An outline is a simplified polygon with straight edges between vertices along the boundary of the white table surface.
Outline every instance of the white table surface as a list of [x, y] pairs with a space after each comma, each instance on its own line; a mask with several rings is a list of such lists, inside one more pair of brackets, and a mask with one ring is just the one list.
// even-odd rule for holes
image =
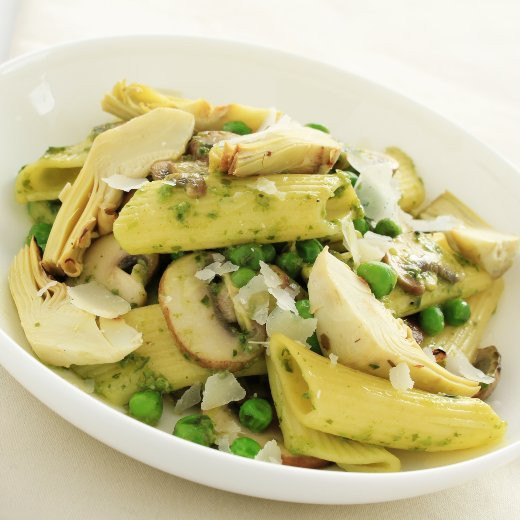
[[[9, 24], [6, 16], [14, 17], [16, 0], [0, 0], [0, 53], [11, 35], [11, 57], [59, 42], [81, 38], [125, 33], [176, 33], [202, 35], [259, 43], [330, 62], [389, 86], [425, 104], [457, 122], [497, 150], [520, 169], [520, 2], [516, 0], [393, 0], [301, 1], [266, 0], [240, 1], [112, 0], [18, 0], [17, 17]], [[192, 519], [205, 517], [230, 520], [241, 518], [330, 519], [433, 519], [512, 520], [520, 518], [520, 460], [477, 480], [453, 489], [419, 498], [368, 506], [316, 506], [281, 503], [245, 497], [206, 488], [157, 471], [114, 451], [76, 429], [39, 403], [0, 367], [0, 520], [35, 518], [51, 519]]]

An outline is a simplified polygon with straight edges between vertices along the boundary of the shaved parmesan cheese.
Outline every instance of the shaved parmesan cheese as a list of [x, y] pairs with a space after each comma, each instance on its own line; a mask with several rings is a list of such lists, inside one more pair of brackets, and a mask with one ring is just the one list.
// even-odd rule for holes
[[[233, 272], [239, 269], [239, 266], [232, 264], [229, 260], [224, 263], [219, 259], [200, 270], [195, 273], [195, 277], [199, 279], [208, 283], [212, 281], [215, 276]], [[217, 254], [213, 255], [217, 257]]]
[[414, 385], [414, 381], [412, 379], [410, 375], [410, 370], [407, 364], [403, 362], [399, 362], [395, 367], [392, 367], [389, 371], [389, 378], [390, 382], [395, 389], [402, 391], [404, 391], [412, 389]]
[[267, 320], [266, 330], [269, 337], [276, 333], [281, 333], [288, 337], [309, 347], [306, 343], [307, 339], [315, 332], [317, 324], [317, 318], [310, 318], [306, 319], [289, 311], [277, 307], [272, 311]]
[[280, 191], [276, 188], [276, 184], [272, 181], [263, 177], [259, 176], [254, 184], [248, 185], [252, 188], [265, 193], [271, 195], [275, 196], [281, 200], [284, 200], [286, 197], [286, 193]]
[[399, 167], [399, 163], [392, 157], [386, 154], [375, 151], [360, 149], [346, 144], [345, 149], [348, 161], [358, 172], [362, 173], [367, 169], [376, 166], [383, 166], [391, 170], [395, 170]]
[[127, 324], [123, 318], [108, 319], [101, 317], [99, 319], [99, 327], [101, 332], [108, 342], [117, 349], [129, 352], [134, 350], [141, 346], [143, 342], [142, 334], [132, 327]]
[[461, 221], [454, 217], [449, 215], [442, 215], [433, 219], [427, 220], [415, 219], [411, 218], [406, 221], [412, 231], [421, 232], [447, 232], [462, 225]]
[[67, 288], [71, 303], [75, 306], [97, 316], [112, 319], [125, 314], [130, 311], [131, 307], [129, 303], [121, 297], [114, 294], [96, 281], [92, 281], [87, 283]]
[[494, 378], [485, 374], [480, 370], [473, 366], [462, 352], [455, 352], [453, 353], [448, 353], [446, 358], [445, 367], [447, 370], [455, 374], [466, 378], [473, 381], [489, 384], [493, 382]]
[[341, 229], [343, 237], [343, 244], [346, 249], [351, 253], [354, 264], [357, 268], [361, 260], [360, 257], [360, 253], [358, 243], [359, 239], [358, 238], [357, 233], [352, 222], [349, 218], [343, 218], [341, 221]]
[[276, 441], [274, 439], [265, 443], [264, 447], [261, 449], [255, 457], [255, 461], [256, 460], [278, 464], [282, 464], [281, 450]]
[[368, 230], [363, 237], [357, 240], [357, 246], [359, 254], [359, 258], [360, 262], [380, 261], [387, 253], [392, 246], [392, 238], [384, 235], [380, 235]]
[[134, 178], [119, 174], [116, 174], [109, 177], [101, 179], [109, 186], [114, 189], [121, 190], [127, 192], [138, 189], [149, 182], [146, 178]]
[[437, 362], [437, 361], [434, 354], [433, 355], [433, 350], [432, 348], [427, 346], [423, 348], [423, 351], [429, 359], [435, 362]]
[[269, 288], [268, 292], [276, 299], [277, 305], [280, 309], [289, 311], [296, 315], [298, 311], [297, 310], [295, 304], [294, 296], [290, 293], [293, 293], [287, 288], [275, 287], [277, 288]]
[[213, 375], [208, 378], [205, 384], [201, 406], [201, 410], [209, 410], [216, 407], [223, 406], [233, 401], [237, 401], [242, 399], [245, 397], [246, 393], [233, 374], [229, 372], [222, 372]]
[[230, 437], [227, 435], [223, 435], [218, 437], [217, 438], [217, 442], [216, 442], [218, 450], [227, 453], [231, 453], [230, 445], [231, 443]]
[[336, 366], [338, 361], [338, 356], [332, 353], [328, 355], [332, 366]]
[[219, 253], [214, 253], [211, 255], [214, 262], [225, 262], [225, 256]]
[[260, 272], [264, 279], [265, 284], [269, 288], [273, 288], [277, 287], [281, 285], [281, 281], [279, 276], [269, 265], [262, 261], [260, 261]]
[[237, 295], [238, 301], [244, 305], [248, 306], [251, 297], [259, 293], [267, 292], [267, 286], [264, 277], [261, 275], [257, 275], [252, 278], [249, 282], [238, 291]]
[[50, 288], [58, 284], [58, 282], [54, 280], [52, 280], [49, 282], [39, 290], [37, 291], [36, 295], [39, 297], [43, 296], [43, 294], [47, 292]]
[[251, 318], [259, 324], [261, 325], [265, 325], [267, 321], [269, 312], [269, 302], [268, 298], [256, 305], [253, 311]]
[[392, 176], [393, 174], [392, 168], [387, 165], [379, 165], [368, 168], [361, 172], [356, 183], [355, 190], [364, 209], [365, 215], [377, 223], [384, 218], [397, 219], [400, 209], [398, 205], [401, 195], [397, 182]]
[[201, 400], [201, 386], [199, 383], [188, 388], [178, 400], [175, 405], [174, 410], [175, 414], [180, 414], [199, 403]]
[[275, 124], [278, 116], [278, 111], [274, 108], [269, 108], [268, 112], [264, 120], [257, 130], [257, 132], [263, 131], [264, 130], [270, 127]]

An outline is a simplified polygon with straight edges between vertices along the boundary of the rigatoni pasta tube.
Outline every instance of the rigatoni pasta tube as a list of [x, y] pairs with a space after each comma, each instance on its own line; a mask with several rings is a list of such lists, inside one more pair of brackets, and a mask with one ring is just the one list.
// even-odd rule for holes
[[336, 364], [332, 364], [329, 360], [310, 351], [300, 344], [280, 334], [272, 335], [270, 343], [270, 362], [275, 364], [287, 399], [297, 420], [308, 428], [376, 445], [407, 450], [444, 451], [470, 448], [500, 441], [505, 429], [505, 424], [488, 405], [479, 399], [432, 394], [418, 390], [398, 391], [387, 380]]
[[[96, 392], [108, 399], [112, 404], [125, 405], [133, 393], [144, 388], [157, 388], [164, 391], [171, 391], [204, 382], [213, 372], [198, 365], [186, 357], [179, 348], [167, 325], [159, 305], [151, 305], [131, 310], [125, 317], [125, 321], [143, 334], [143, 344], [132, 355], [120, 362], [85, 366], [73, 366], [72, 370], [84, 379], [94, 379]], [[236, 373], [237, 377], [266, 374], [265, 358], [261, 357], [250, 366]]]
[[350, 214], [359, 215], [361, 211], [358, 199], [349, 181], [342, 174], [319, 175], [277, 175], [231, 180], [216, 174], [207, 178], [207, 193], [199, 198], [190, 198], [182, 186], [172, 186], [161, 181], [152, 182], [142, 187], [124, 207], [114, 225], [114, 234], [122, 247], [131, 254], [157, 253], [218, 248], [240, 243], [254, 242], [261, 243], [291, 241], [330, 236], [339, 233], [339, 219]]
[[283, 377], [279, 372], [286, 369], [273, 361], [271, 356], [267, 356], [266, 360], [270, 386], [284, 440], [285, 447], [293, 454], [316, 457], [334, 462], [344, 469], [350, 471], [359, 471], [380, 472], [399, 471], [400, 467], [399, 459], [382, 447], [368, 445], [308, 428], [298, 421], [292, 409], [292, 401], [284, 396], [287, 390], [282, 383]]
[[495, 311], [504, 287], [504, 280], [501, 278], [494, 281], [488, 289], [467, 299], [471, 309], [471, 317], [464, 325], [458, 326], [447, 326], [438, 334], [434, 336], [427, 336], [421, 345], [422, 347], [441, 348], [448, 353], [454, 354], [461, 351], [471, 362], [475, 361], [477, 351], [481, 345], [482, 337], [491, 318]]

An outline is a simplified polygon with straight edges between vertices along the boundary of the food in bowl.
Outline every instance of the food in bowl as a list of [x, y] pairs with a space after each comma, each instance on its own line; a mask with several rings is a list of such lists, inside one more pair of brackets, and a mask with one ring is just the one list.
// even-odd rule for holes
[[495, 346], [481, 347], [482, 334], [498, 303], [503, 286], [502, 276], [512, 264], [520, 239], [491, 229], [476, 213], [448, 191], [425, 206], [425, 190], [411, 158], [396, 147], [381, 153], [339, 143], [321, 123], [301, 125], [280, 111], [233, 104], [222, 106], [168, 95], [146, 86], [121, 82], [102, 100], [104, 109], [119, 119], [95, 128], [81, 144], [49, 149], [39, 160], [21, 169], [16, 182], [16, 196], [34, 220], [27, 242], [15, 258], [8, 280], [25, 334], [36, 355], [46, 364], [65, 367], [93, 383], [96, 392], [113, 404], [124, 406], [130, 415], [153, 426], [161, 419], [164, 399], [173, 400], [179, 418], [172, 433], [178, 437], [248, 458], [312, 468], [334, 465], [348, 471], [398, 471], [401, 462], [392, 449], [436, 452], [491, 445], [500, 441], [506, 426], [485, 400], [493, 391], [500, 373], [500, 354]]

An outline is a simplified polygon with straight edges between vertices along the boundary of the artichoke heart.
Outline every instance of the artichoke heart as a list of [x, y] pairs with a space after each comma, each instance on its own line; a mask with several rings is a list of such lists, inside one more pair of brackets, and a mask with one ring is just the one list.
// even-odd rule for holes
[[159, 108], [100, 135], [94, 142], [85, 164], [76, 180], [67, 193], [54, 224], [44, 253], [43, 264], [46, 270], [54, 274], [76, 277], [82, 273], [84, 251], [90, 245], [94, 228], [101, 235], [110, 233], [116, 216], [116, 211], [121, 202], [123, 192], [109, 187], [102, 179], [115, 174], [120, 174], [135, 178], [144, 178], [155, 161], [178, 158], [184, 152], [193, 132], [194, 119], [192, 115], [182, 111], [166, 108]]
[[100, 318], [98, 323], [95, 315], [80, 309], [71, 303], [65, 283], [59, 283], [47, 276], [41, 266], [39, 249], [34, 240], [26, 246], [16, 256], [9, 273], [9, 286], [20, 317], [21, 323], [29, 343], [36, 354], [43, 362], [58, 366], [68, 367], [72, 364], [83, 365], [117, 362], [139, 347], [142, 342], [142, 335], [127, 324], [123, 318], [110, 319]]
[[311, 304], [314, 313], [318, 320], [317, 332], [323, 349], [337, 356], [340, 363], [356, 369], [383, 377], [388, 379], [390, 368], [402, 362], [407, 364], [416, 387], [427, 391], [466, 396], [474, 396], [479, 390], [479, 384], [451, 373], [426, 356], [413, 337], [411, 331], [402, 320], [395, 319], [382, 303], [374, 298], [368, 286], [345, 264], [333, 256], [325, 249], [318, 257], [311, 272], [308, 285]]
[[421, 218], [431, 218], [443, 215], [452, 215], [464, 224], [456, 227], [447, 233], [447, 236], [464, 257], [478, 265], [488, 272], [491, 277], [496, 279], [503, 275], [511, 266], [516, 255], [520, 244], [520, 237], [496, 231], [489, 226], [482, 218], [450, 192], [446, 191], [434, 200], [421, 214]]
[[210, 172], [221, 172], [240, 177], [256, 175], [266, 175], [276, 173], [325, 174], [329, 172], [341, 153], [341, 145], [327, 134], [315, 129], [298, 125], [274, 125], [266, 130], [256, 133], [223, 141], [213, 146], [209, 154], [209, 162]]
[[102, 102], [102, 109], [122, 119], [127, 120], [159, 107], [175, 108], [192, 114], [195, 119], [195, 131], [214, 130], [221, 130], [224, 123], [232, 121], [242, 121], [254, 131], [258, 130], [270, 117], [275, 121], [280, 117], [280, 113], [272, 109], [257, 108], [234, 103], [220, 106], [214, 106], [206, 100], [202, 99], [193, 100], [163, 93], [143, 84], [133, 83], [127, 85], [125, 81], [119, 81], [113, 88], [111, 93], [106, 94]]

